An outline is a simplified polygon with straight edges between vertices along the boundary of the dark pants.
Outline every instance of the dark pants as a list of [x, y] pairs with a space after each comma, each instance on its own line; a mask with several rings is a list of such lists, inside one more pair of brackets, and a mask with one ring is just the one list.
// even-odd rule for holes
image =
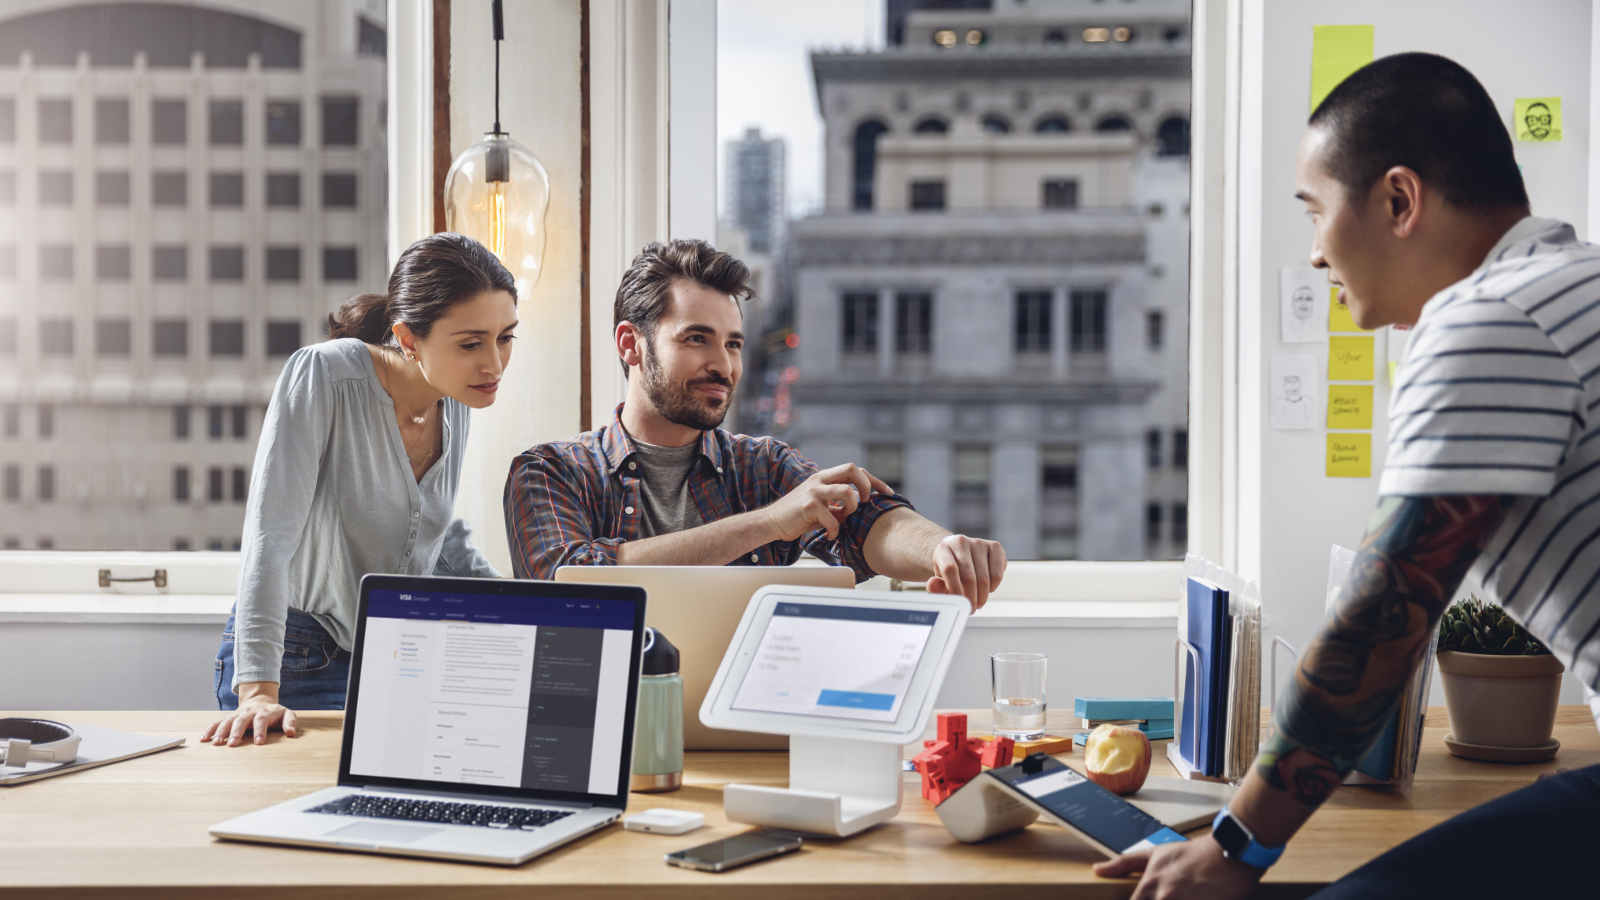
[[1594, 855], [1600, 847], [1600, 765], [1543, 777], [1533, 784], [1457, 815], [1388, 851], [1313, 897], [1317, 900], [1347, 900], [1378, 898], [1489, 898], [1500, 899], [1597, 896]]
[[[290, 608], [287, 615], [280, 679], [279, 702], [291, 710], [344, 709], [351, 656], [349, 652], [341, 649], [323, 627], [311, 615]], [[231, 614], [225, 626], [214, 667], [215, 690], [220, 710], [233, 710], [238, 708], [238, 697], [232, 686], [235, 669], [235, 617]]]

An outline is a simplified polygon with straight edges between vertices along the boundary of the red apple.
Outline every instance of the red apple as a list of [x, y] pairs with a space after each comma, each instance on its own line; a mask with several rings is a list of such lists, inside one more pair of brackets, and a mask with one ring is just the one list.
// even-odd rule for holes
[[1100, 725], [1093, 730], [1087, 738], [1084, 751], [1086, 775], [1094, 782], [1119, 795], [1127, 795], [1138, 791], [1146, 780], [1152, 760], [1152, 750], [1147, 734], [1135, 727], [1120, 725]]

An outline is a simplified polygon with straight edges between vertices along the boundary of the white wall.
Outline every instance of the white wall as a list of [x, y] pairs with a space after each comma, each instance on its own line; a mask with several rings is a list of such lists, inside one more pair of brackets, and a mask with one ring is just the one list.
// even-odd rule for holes
[[[473, 529], [474, 540], [504, 576], [512, 574], [501, 497], [512, 457], [536, 443], [571, 437], [579, 431], [579, 336], [581, 165], [580, 6], [567, 0], [521, 0], [504, 5], [505, 40], [501, 52], [501, 124], [512, 137], [532, 150], [546, 168], [552, 185], [543, 273], [538, 284], [519, 300], [518, 340], [494, 407], [472, 413], [472, 434], [455, 510]], [[451, 14], [451, 146], [456, 154], [478, 140], [493, 125], [493, 53], [489, 2], [455, 2]]]
[[[1357, 546], [1375, 501], [1386, 427], [1388, 392], [1385, 359], [1380, 350], [1372, 479], [1329, 479], [1323, 475], [1324, 431], [1271, 431], [1268, 423], [1264, 373], [1277, 346], [1309, 347], [1325, 359], [1325, 345], [1280, 345], [1277, 289], [1280, 267], [1306, 264], [1312, 228], [1293, 196], [1295, 151], [1309, 113], [1310, 60], [1313, 25], [1374, 24], [1376, 57], [1407, 51], [1438, 52], [1464, 65], [1484, 84], [1509, 124], [1515, 97], [1562, 96], [1565, 125], [1563, 142], [1552, 145], [1515, 144], [1535, 214], [1570, 221], [1588, 238], [1592, 51], [1591, 0], [1540, 0], [1511, 7], [1497, 0], [1463, 0], [1402, 4], [1379, 0], [1351, 0], [1335, 5], [1309, 0], [1246, 0], [1245, 9], [1240, 167], [1240, 383], [1263, 388], [1247, 391], [1240, 402], [1240, 480], [1255, 480], [1259, 494], [1240, 509], [1240, 569], [1263, 587], [1265, 625], [1301, 647], [1322, 622], [1329, 545]], [[1561, 702], [1579, 702], [1582, 695], [1569, 677]]]

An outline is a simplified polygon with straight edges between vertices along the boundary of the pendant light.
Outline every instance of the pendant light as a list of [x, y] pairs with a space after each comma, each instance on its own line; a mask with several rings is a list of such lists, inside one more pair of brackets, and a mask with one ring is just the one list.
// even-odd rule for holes
[[516, 281], [519, 297], [525, 296], [541, 275], [545, 243], [545, 220], [551, 188], [546, 170], [534, 154], [502, 129], [500, 119], [500, 45], [504, 38], [502, 0], [492, 0], [492, 17], [495, 58], [494, 69], [494, 124], [481, 140], [464, 150], [454, 161], [445, 180], [446, 228], [475, 238], [493, 252], [510, 271]]

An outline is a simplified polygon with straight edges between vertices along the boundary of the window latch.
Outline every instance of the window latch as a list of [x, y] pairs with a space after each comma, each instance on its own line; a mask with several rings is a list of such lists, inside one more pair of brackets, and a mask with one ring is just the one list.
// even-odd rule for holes
[[152, 582], [156, 588], [166, 588], [168, 582], [167, 569], [156, 568], [151, 576], [143, 577], [129, 577], [113, 578], [110, 568], [100, 568], [98, 572], [98, 587], [103, 588], [109, 588], [114, 583], [145, 582]]

